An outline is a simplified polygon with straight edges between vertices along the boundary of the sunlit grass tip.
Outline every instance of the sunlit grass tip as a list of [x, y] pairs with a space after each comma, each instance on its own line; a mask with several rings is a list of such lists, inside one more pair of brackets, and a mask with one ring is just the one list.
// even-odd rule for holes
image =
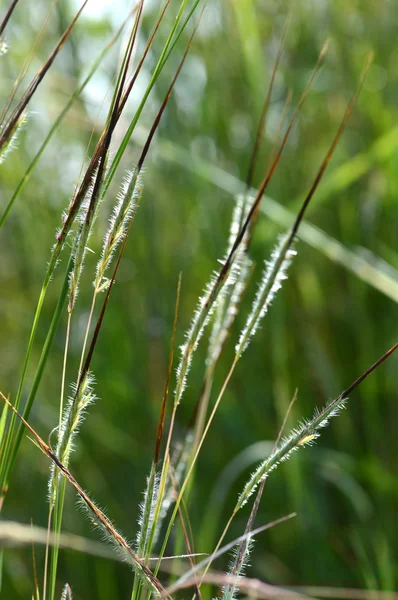
[[[214, 271], [212, 276], [198, 302], [191, 325], [186, 334], [184, 344], [180, 346], [181, 358], [177, 370], [177, 383], [175, 391], [175, 403], [179, 403], [186, 386], [187, 375], [190, 369], [193, 354], [196, 350], [205, 329], [211, 318], [230, 288], [235, 284], [239, 276], [243, 260], [242, 250], [244, 246], [244, 236], [228, 266], [226, 277], [221, 281], [220, 272]], [[245, 202], [245, 196], [238, 196], [236, 202], [233, 213], [226, 252], [223, 259], [218, 261], [224, 268], [231, 254], [231, 250], [235, 243], [240, 230], [240, 224], [244, 215], [250, 208], [250, 203]]]
[[109, 284], [109, 280], [105, 277], [105, 273], [111, 262], [118, 245], [122, 242], [126, 235], [129, 223], [131, 218], [135, 212], [143, 189], [142, 181], [142, 177], [138, 169], [134, 169], [132, 172], [128, 172], [125, 177], [110, 219], [109, 227], [104, 239], [101, 257], [97, 264], [96, 275], [93, 285], [96, 293], [105, 290]]
[[281, 441], [271, 455], [258, 466], [251, 476], [238, 499], [235, 512], [247, 503], [248, 500], [255, 491], [260, 483], [281, 463], [289, 459], [293, 452], [304, 446], [312, 445], [320, 435], [320, 430], [328, 425], [331, 418], [337, 416], [345, 406], [348, 399], [347, 397], [340, 397], [327, 404], [322, 410], [316, 409], [312, 419], [303, 421], [286, 436]]
[[[74, 438], [78, 432], [80, 424], [84, 419], [85, 413], [89, 405], [93, 403], [97, 398], [93, 391], [95, 381], [94, 377], [89, 371], [83, 379], [79, 386], [72, 384], [72, 394], [69, 399], [65, 408], [56, 449], [56, 455], [61, 462], [68, 465], [70, 455], [73, 449]], [[53, 505], [55, 501], [58, 489], [55, 464], [51, 463], [51, 473], [49, 481], [49, 496], [50, 504]]]
[[152, 465], [151, 471], [147, 479], [147, 485], [143, 494], [144, 498], [142, 502], [139, 505], [138, 530], [136, 540], [136, 549], [139, 556], [143, 557], [146, 552], [149, 539], [149, 535], [152, 529], [158, 497], [159, 489], [160, 474], [156, 470], [154, 465]]
[[288, 234], [280, 237], [279, 241], [273, 251], [270, 260], [265, 262], [265, 268], [253, 303], [252, 308], [235, 349], [237, 356], [240, 356], [246, 349], [252, 336], [255, 335], [261, 320], [265, 315], [277, 292], [281, 289], [283, 281], [287, 278], [287, 271], [296, 252], [292, 247], [292, 242], [291, 235]]
[[[20, 133], [27, 121], [28, 115], [26, 109], [20, 116], [16, 122], [14, 127], [11, 131], [7, 141], [2, 147], [0, 151], [0, 165], [3, 163], [12, 150], [16, 148], [18, 140], [18, 137]], [[2, 51], [2, 47], [5, 43], [0, 40], [0, 55], [5, 53], [5, 51]], [[0, 132], [1, 134], [1, 127]]]

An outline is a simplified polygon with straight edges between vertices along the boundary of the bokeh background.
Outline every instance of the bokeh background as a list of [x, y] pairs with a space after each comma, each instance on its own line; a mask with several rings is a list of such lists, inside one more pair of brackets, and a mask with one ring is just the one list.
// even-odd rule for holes
[[[272, 447], [296, 387], [299, 395], [286, 426], [290, 427], [344, 389], [396, 341], [398, 288], [398, 63], [396, 2], [392, 0], [300, 0], [292, 4], [290, 22], [255, 175], [255, 185], [261, 181], [289, 90], [297, 102], [325, 39], [329, 39], [329, 52], [292, 134], [265, 200], [250, 252], [257, 266], [234, 330], [216, 374], [213, 397], [229, 371], [234, 343], [255, 291], [263, 260], [268, 257], [287, 214], [279, 206], [295, 214], [337, 129], [370, 49], [375, 57], [353, 115], [306, 217], [308, 223], [287, 281], [232, 379], [199, 460], [189, 513], [197, 552], [211, 552], [249, 472]], [[199, 295], [224, 252], [235, 192], [245, 178], [258, 120], [289, 6], [288, 2], [209, 0], [197, 35], [160, 126], [146, 166], [143, 197], [112, 295], [92, 365], [98, 398], [81, 429], [70, 469], [129, 539], [135, 538], [137, 513], [153, 453], [155, 431], [166, 375], [178, 274], [183, 273], [177, 342], [181, 344]], [[302, 450], [276, 471], [267, 483], [256, 523], [260, 525], [296, 510], [297, 518], [258, 536], [247, 574], [280, 585], [313, 585], [395, 589], [398, 569], [397, 506], [398, 499], [397, 358], [393, 357], [352, 394], [346, 412], [332, 422], [316, 446]], [[83, 164], [103, 125], [121, 46], [114, 48], [61, 126], [0, 233], [0, 273], [1, 391], [13, 397], [16, 391], [34, 311], [54, 236]], [[127, 13], [129, 3], [92, 0], [35, 97], [17, 147], [0, 169], [2, 211], [60, 109]], [[68, 381], [74, 381], [91, 298], [91, 281], [107, 220], [123, 174], [134, 163], [183, 50], [183, 39], [152, 93], [101, 214], [84, 273], [73, 322]], [[60, 553], [59, 585], [70, 582], [76, 599], [130, 598], [132, 575], [126, 565], [65, 550]], [[1, 518], [46, 526], [48, 461], [25, 437]], [[18, 74], [51, 7], [51, 2], [21, 0], [5, 33], [10, 52], [0, 59], [1, 103]], [[30, 421], [45, 439], [56, 424], [66, 319], [64, 315]], [[2, 598], [30, 598], [34, 585], [30, 547], [6, 550]], [[79, 3], [60, 0], [54, 5], [44, 37], [37, 49], [26, 82], [42, 63], [73, 16]], [[182, 438], [203, 381], [206, 336], [194, 359], [188, 387], [178, 413], [176, 434]], [[140, 99], [175, 14], [173, 2], [116, 135], [121, 136]], [[58, 270], [48, 294], [27, 379], [26, 398], [63, 277], [63, 264]], [[68, 491], [63, 529], [95, 539], [96, 535], [76, 506], [74, 492]], [[146, 2], [138, 46], [143, 48], [160, 8], [158, 2]], [[231, 527], [230, 540], [242, 533], [250, 511], [247, 506]], [[35, 548], [40, 579], [44, 550]], [[229, 558], [223, 557], [214, 566], [225, 570]]]

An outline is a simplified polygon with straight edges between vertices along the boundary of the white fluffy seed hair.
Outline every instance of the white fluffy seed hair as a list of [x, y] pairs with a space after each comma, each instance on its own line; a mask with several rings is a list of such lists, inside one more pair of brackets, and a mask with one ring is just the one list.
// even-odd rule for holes
[[[251, 262], [247, 255], [246, 249], [248, 240], [248, 231], [246, 231], [240, 244], [236, 251], [232, 266], [232, 275], [225, 283], [222, 297], [216, 308], [214, 321], [210, 337], [208, 353], [206, 361], [208, 365], [213, 364], [217, 361], [232, 325], [236, 317], [240, 301], [250, 272]], [[250, 196], [239, 195], [237, 196], [230, 227], [230, 232], [226, 257], [228, 257], [231, 251], [236, 238], [240, 231], [243, 223], [246, 219], [253, 202], [254, 198]]]
[[235, 577], [235, 581], [222, 587], [222, 600], [234, 600], [239, 592], [239, 581], [245, 573], [246, 569], [249, 565], [249, 560], [254, 544], [253, 538], [249, 537], [236, 545], [232, 551], [232, 558], [229, 566], [228, 575]]
[[237, 510], [244, 506], [250, 497], [255, 491], [260, 483], [281, 463], [289, 459], [293, 453], [301, 447], [312, 445], [321, 433], [321, 429], [325, 428], [329, 423], [330, 419], [339, 415], [341, 411], [345, 408], [348, 398], [339, 398], [329, 403], [322, 410], [316, 409], [312, 419], [303, 421], [286, 436], [282, 439], [280, 443], [271, 455], [261, 463], [252, 474], [239, 497], [235, 510]]
[[127, 232], [129, 222], [136, 210], [138, 201], [142, 193], [143, 186], [142, 181], [142, 174], [135, 169], [132, 171], [127, 172], [124, 178], [121, 189], [117, 197], [117, 201], [113, 209], [109, 222], [109, 226], [104, 238], [101, 256], [97, 264], [96, 272], [96, 276], [93, 283], [96, 291], [104, 291], [109, 283], [105, 278], [105, 273], [111, 262], [117, 248], [123, 240]]
[[[70, 455], [74, 448], [74, 440], [79, 430], [80, 425], [84, 420], [87, 409], [89, 405], [95, 402], [97, 398], [93, 391], [95, 380], [93, 375], [90, 371], [85, 377], [76, 396], [77, 386], [74, 382], [71, 385], [72, 392], [65, 407], [55, 453], [59, 460], [67, 466], [69, 462]], [[55, 501], [57, 490], [58, 473], [54, 463], [51, 463], [50, 474], [48, 485], [48, 493], [49, 501], [52, 505]]]
[[[101, 197], [99, 197], [98, 205], [95, 212], [92, 217], [89, 224], [86, 221], [98, 171], [98, 166], [94, 171], [84, 198], [78, 211], [76, 218], [76, 222], [78, 226], [75, 236], [73, 263], [73, 268], [70, 273], [69, 278], [69, 299], [68, 310], [72, 311], [78, 295], [80, 278], [84, 268], [84, 262], [87, 251], [90, 250], [88, 246], [94, 224], [101, 202]], [[63, 212], [63, 222], [65, 222], [68, 213]], [[73, 205], [71, 201], [69, 208]]]
[[62, 593], [61, 600], [72, 600], [72, 592], [70, 587], [69, 584], [65, 584], [64, 588]]
[[3, 38], [0, 38], [0, 57], [8, 52], [8, 46], [6, 42]]
[[[179, 403], [186, 387], [187, 376], [189, 372], [193, 353], [196, 351], [199, 342], [208, 323], [230, 288], [234, 286], [238, 280], [241, 269], [240, 248], [244, 248], [242, 241], [235, 254], [234, 259], [231, 264], [226, 279], [218, 291], [213, 301], [208, 306], [208, 301], [212, 291], [220, 275], [219, 271], [214, 271], [209, 282], [205, 288], [204, 294], [200, 297], [190, 327], [186, 333], [185, 338], [185, 343], [180, 346], [181, 356], [176, 372], [177, 382], [175, 393], [175, 403]], [[218, 262], [223, 266], [226, 262], [236, 238], [237, 233], [240, 231], [240, 223], [245, 214], [245, 210], [248, 212], [250, 205], [246, 202], [244, 196], [238, 196], [232, 218], [226, 255]]]
[[158, 499], [160, 477], [160, 473], [156, 472], [153, 465], [150, 475], [147, 478], [147, 484], [143, 493], [144, 499], [139, 505], [138, 529], [136, 539], [136, 551], [139, 552], [145, 553], [147, 548], [148, 538], [153, 526], [155, 509]]
[[281, 236], [277, 244], [272, 252], [270, 260], [265, 262], [265, 268], [255, 297], [253, 302], [251, 311], [247, 319], [234, 351], [240, 356], [247, 348], [251, 339], [255, 334], [261, 321], [265, 315], [277, 292], [281, 289], [283, 281], [287, 278], [287, 271], [296, 252], [291, 246], [289, 234]]
[[[28, 116], [27, 111], [24, 111], [21, 115], [11, 133], [10, 137], [7, 142], [2, 149], [0, 153], [0, 164], [2, 164], [11, 151], [16, 148], [18, 140], [18, 136], [26, 123]], [[6, 53], [1, 50], [4, 43], [0, 40], [0, 55]], [[6, 51], [8, 47], [5, 45]]]

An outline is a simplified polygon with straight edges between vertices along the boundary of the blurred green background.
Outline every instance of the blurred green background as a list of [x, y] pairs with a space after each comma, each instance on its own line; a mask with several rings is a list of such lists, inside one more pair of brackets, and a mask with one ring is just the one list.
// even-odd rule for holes
[[[375, 58], [353, 114], [306, 219], [328, 236], [320, 239], [318, 229], [306, 229], [306, 241], [299, 241], [290, 276], [233, 376], [200, 457], [189, 513], [197, 552], [211, 552], [249, 473], [273, 444], [296, 386], [299, 396], [286, 426], [290, 427], [343, 390], [396, 341], [398, 286], [398, 47], [397, 3], [393, 0], [300, 0], [291, 4], [292, 15], [255, 174], [255, 185], [260, 182], [277, 132], [287, 93], [293, 92], [293, 110], [325, 40], [329, 39], [329, 52], [292, 134], [267, 195], [294, 213], [300, 197], [306, 192], [337, 129], [370, 49]], [[197, 35], [160, 126], [146, 166], [143, 197], [110, 302], [92, 365], [99, 398], [82, 426], [71, 465], [72, 472], [130, 540], [135, 537], [137, 513], [153, 453], [155, 432], [167, 369], [178, 274], [183, 273], [177, 341], [181, 345], [199, 295], [224, 252], [233, 202], [232, 188], [245, 179], [258, 120], [289, 6], [288, 2], [209, 0]], [[260, 525], [296, 510], [297, 518], [258, 536], [247, 574], [280, 585], [358, 586], [392, 591], [397, 584], [398, 550], [396, 523], [398, 495], [397, 358], [393, 357], [353, 393], [346, 411], [331, 424], [315, 447], [304, 449], [276, 471], [267, 483], [256, 523]], [[118, 46], [111, 52], [58, 131], [0, 233], [0, 356], [2, 393], [15, 395], [34, 311], [61, 212], [68, 205], [88, 147], [90, 152], [103, 124], [119, 54]], [[14, 151], [0, 169], [1, 212], [54, 120], [93, 60], [124, 18], [130, 4], [92, 1], [33, 100], [28, 122]], [[123, 174], [139, 158], [144, 131], [152, 122], [183, 51], [183, 39], [152, 93], [101, 214], [86, 265], [72, 325], [68, 381], [74, 382], [91, 299], [93, 274], [107, 220]], [[128, 566], [66, 550], [60, 553], [59, 585], [70, 582], [76, 599], [130, 598], [132, 576]], [[48, 461], [24, 438], [2, 517], [46, 527]], [[5, 33], [10, 52], [0, 59], [1, 97], [3, 104], [52, 3], [21, 0]], [[261, 268], [282, 228], [271, 214], [273, 205], [265, 200], [251, 250], [257, 266], [229, 344], [216, 372], [213, 401], [230, 367], [234, 344], [255, 291]], [[30, 421], [45, 440], [57, 421], [66, 317], [65, 313]], [[29, 598], [33, 590], [32, 556], [29, 548], [6, 550], [2, 598]], [[73, 1], [57, 0], [27, 77], [27, 82], [49, 53], [79, 6]], [[206, 337], [195, 356], [188, 387], [178, 413], [176, 433], [182, 438], [203, 381]], [[175, 14], [173, 2], [116, 135], [120, 140], [143, 92]], [[50, 287], [36, 341], [25, 390], [26, 398], [63, 278], [63, 263]], [[76, 505], [74, 492], [68, 490], [63, 530], [96, 539]], [[151, 0], [146, 6], [138, 45], [142, 49], [158, 14], [159, 4]], [[243, 532], [250, 511], [247, 506], [230, 529], [229, 541]], [[44, 549], [35, 548], [40, 580]], [[226, 556], [214, 565], [223, 571], [230, 560]]]

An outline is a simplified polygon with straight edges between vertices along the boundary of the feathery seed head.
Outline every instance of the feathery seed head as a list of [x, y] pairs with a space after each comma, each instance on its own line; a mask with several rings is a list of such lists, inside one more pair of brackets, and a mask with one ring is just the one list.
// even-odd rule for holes
[[[64, 464], [68, 466], [70, 455], [73, 449], [74, 438], [78, 432], [79, 426], [84, 419], [85, 413], [89, 405], [97, 399], [93, 391], [95, 381], [94, 377], [89, 371], [82, 381], [78, 390], [76, 384], [71, 384], [72, 393], [65, 408], [57, 443], [56, 452], [57, 458]], [[58, 483], [57, 470], [52, 462], [49, 484], [49, 498], [50, 504], [54, 504], [58, 489]]]
[[338, 415], [344, 407], [348, 398], [338, 397], [320, 410], [316, 409], [311, 420], [301, 422], [298, 426], [291, 431], [289, 435], [283, 438], [280, 443], [271, 455], [259, 465], [257, 469], [254, 471], [239, 497], [235, 508], [235, 512], [241, 508], [255, 491], [260, 483], [282, 462], [288, 460], [293, 452], [304, 446], [313, 444], [316, 439], [320, 436], [320, 430], [328, 425], [329, 419]]
[[109, 284], [109, 280], [105, 277], [105, 273], [111, 262], [117, 247], [123, 240], [126, 234], [128, 226], [132, 217], [134, 216], [142, 190], [141, 176], [137, 169], [127, 173], [122, 185], [122, 190], [118, 193], [117, 202], [113, 210], [108, 230], [104, 238], [103, 247], [100, 259], [97, 264], [96, 275], [94, 282], [95, 294], [105, 290]]
[[[18, 135], [26, 123], [28, 114], [26, 110], [24, 110], [18, 119], [7, 140], [1, 149], [0, 154], [0, 164], [2, 164], [9, 153], [16, 147]], [[0, 49], [1, 47], [1, 40], [0, 42]], [[0, 130], [1, 133], [1, 127]]]
[[282, 288], [282, 283], [287, 277], [287, 270], [290, 265], [292, 258], [296, 255], [296, 251], [291, 248], [292, 241], [289, 234], [281, 237], [278, 243], [272, 252], [270, 260], [265, 262], [265, 268], [253, 303], [251, 312], [241, 333], [238, 343], [235, 348], [236, 355], [240, 357], [247, 347], [251, 339], [255, 334], [262, 319], [265, 315], [276, 294]]
[[139, 517], [138, 522], [139, 526], [136, 541], [136, 550], [141, 559], [146, 554], [150, 533], [152, 529], [154, 518], [155, 509], [157, 504], [159, 488], [160, 474], [156, 472], [153, 464], [151, 470], [149, 477], [147, 479], [147, 485], [143, 495], [145, 496], [139, 507]]
[[[238, 282], [244, 260], [244, 237], [235, 254], [234, 258], [224, 281], [220, 283], [220, 273], [215, 271], [205, 289], [205, 293], [199, 300], [197, 308], [195, 311], [191, 326], [186, 334], [186, 342], [181, 348], [181, 357], [180, 362], [177, 368], [177, 382], [174, 399], [175, 404], [178, 404], [186, 387], [186, 382], [192, 359], [192, 354], [196, 351], [198, 344], [209, 321], [219, 305], [223, 303], [225, 297], [234, 285]], [[218, 261], [223, 265], [226, 263], [237, 234], [240, 230], [240, 224], [242, 219], [247, 215], [250, 208], [250, 204], [245, 196], [238, 196], [236, 202], [231, 223], [227, 251], [223, 259]]]

